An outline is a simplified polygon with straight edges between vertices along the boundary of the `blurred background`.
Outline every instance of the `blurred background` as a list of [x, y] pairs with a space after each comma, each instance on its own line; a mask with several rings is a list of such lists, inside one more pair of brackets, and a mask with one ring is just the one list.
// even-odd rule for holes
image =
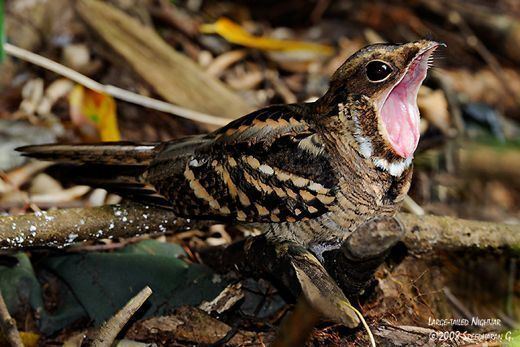
[[[101, 2], [93, 0], [5, 0], [3, 21], [7, 43], [0, 68], [0, 211], [6, 215], [57, 208], [96, 206], [120, 202], [120, 198], [103, 190], [61, 184], [50, 167], [21, 158], [12, 149], [22, 145], [47, 142], [140, 141], [163, 141], [209, 131], [250, 111], [270, 104], [312, 101], [325, 93], [331, 75], [350, 55], [362, 47], [375, 42], [404, 42], [427, 38], [447, 43], [435, 56], [434, 65], [418, 96], [422, 137], [416, 157], [413, 184], [403, 209], [414, 214], [433, 214], [519, 225], [520, 221], [520, 2], [513, 0], [427, 0], [377, 1], [329, 0], [297, 1], [113, 0]], [[379, 287], [386, 297], [402, 300], [402, 306], [385, 299], [366, 299], [371, 310], [368, 319], [386, 317], [402, 324], [424, 326], [428, 316], [455, 316], [474, 315], [503, 319], [501, 329], [516, 329], [519, 316], [517, 300], [519, 288], [516, 252], [469, 252], [437, 254], [434, 261], [422, 258], [412, 271], [403, 259], [407, 252], [399, 250], [396, 262], [381, 273], [396, 270], [402, 281], [413, 279], [413, 288]], [[95, 272], [104, 255], [129, 244], [138, 250], [139, 240], [98, 240], [67, 251], [38, 250], [31, 252], [4, 255], [6, 264], [0, 267], [0, 287], [24, 332], [33, 332], [39, 343], [59, 344], [94, 322], [101, 322], [128, 299], [128, 290], [115, 295], [110, 309], [99, 310], [97, 300], [80, 287], [92, 281], [92, 277], [75, 278], [78, 263]], [[249, 294], [262, 309], [240, 308], [253, 317], [246, 324], [237, 312], [227, 314], [226, 324], [270, 335], [284, 313], [284, 303], [269, 284], [255, 281]], [[153, 249], [172, 243], [183, 257], [193, 262], [192, 248], [207, 245], [223, 245], [250, 235], [250, 231], [220, 225], [148, 241]], [[182, 107], [182, 113], [157, 111], [92, 89], [66, 77], [65, 66], [104, 85], [114, 86]], [[357, 335], [327, 326], [313, 335], [314, 344], [355, 343]], [[14, 50], [13, 45], [63, 65], [50, 72], [45, 61]], [[202, 122], [190, 120], [190, 109], [212, 117]], [[103, 290], [116, 291], [125, 286], [100, 282]], [[135, 340], [147, 340], [145, 327], [130, 337]], [[180, 305], [167, 300], [167, 307], [156, 305], [165, 312]], [[24, 273], [13, 272], [20, 262], [25, 264]], [[127, 259], [114, 272], [127, 271]], [[113, 272], [92, 275], [114, 279]], [[413, 306], [414, 313], [405, 312], [406, 302]], [[185, 300], [194, 304], [205, 296]], [[263, 300], [274, 304], [267, 307], [257, 303]], [[227, 282], [212, 290], [218, 293]]]

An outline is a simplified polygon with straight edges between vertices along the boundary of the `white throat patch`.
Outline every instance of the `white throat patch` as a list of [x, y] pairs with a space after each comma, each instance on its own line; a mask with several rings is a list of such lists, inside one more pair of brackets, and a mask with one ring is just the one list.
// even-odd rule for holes
[[391, 175], [396, 177], [401, 176], [404, 171], [411, 165], [413, 157], [410, 157], [405, 159], [397, 160], [390, 162], [383, 158], [379, 158], [375, 157], [377, 158], [372, 158], [372, 161], [376, 167], [388, 172]]
[[[390, 162], [386, 159], [378, 157], [372, 157], [373, 153], [373, 145], [370, 139], [362, 134], [362, 131], [358, 116], [355, 112], [351, 112], [352, 119], [354, 127], [353, 132], [353, 136], [359, 146], [358, 151], [365, 159], [370, 159], [375, 166], [380, 169], [387, 172], [391, 175], [397, 177], [401, 176], [404, 171], [411, 165], [413, 157], [411, 157], [404, 159], [400, 159]], [[346, 119], [347, 113], [346, 107], [343, 103], [339, 103], [338, 107], [341, 118]]]

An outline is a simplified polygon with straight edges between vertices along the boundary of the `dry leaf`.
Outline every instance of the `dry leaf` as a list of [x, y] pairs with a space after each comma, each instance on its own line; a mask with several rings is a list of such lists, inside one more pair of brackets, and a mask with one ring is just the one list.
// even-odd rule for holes
[[37, 204], [48, 204], [52, 203], [54, 204], [73, 201], [80, 198], [89, 192], [91, 189], [90, 187], [78, 185], [67, 189], [65, 189], [51, 193], [42, 194], [34, 195], [30, 196], [30, 202]]
[[74, 124], [79, 126], [86, 125], [94, 126], [98, 131], [102, 141], [119, 141], [121, 138], [117, 123], [116, 104], [114, 100], [111, 96], [88, 89], [80, 85], [76, 85], [69, 94], [70, 112], [71, 118]]
[[303, 41], [289, 40], [283, 40], [266, 37], [253, 36], [251, 34], [238, 24], [226, 18], [219, 18], [214, 24], [205, 24], [200, 27], [200, 32], [207, 34], [218, 34], [228, 41], [232, 43], [248, 47], [269, 51], [308, 51], [324, 55], [330, 55], [334, 53], [334, 48], [330, 46]]

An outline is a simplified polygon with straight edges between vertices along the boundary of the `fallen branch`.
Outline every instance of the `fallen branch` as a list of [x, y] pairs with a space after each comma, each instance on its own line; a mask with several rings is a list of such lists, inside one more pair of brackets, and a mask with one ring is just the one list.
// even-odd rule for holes
[[163, 233], [169, 231], [177, 231], [189, 229], [192, 224], [189, 220], [178, 218], [169, 211], [139, 204], [124, 204], [87, 208], [78, 208], [64, 209], [13, 216], [0, 217], [0, 248], [19, 248], [45, 246], [56, 247], [62, 247], [75, 242], [107, 238], [135, 236], [141, 234]]
[[145, 286], [138, 294], [128, 301], [126, 305], [111, 318], [100, 327], [95, 333], [95, 337], [90, 341], [85, 344], [92, 347], [108, 347], [112, 346], [116, 338], [119, 333], [137, 311], [144, 303], [152, 293], [151, 287]]
[[[193, 221], [179, 218], [169, 211], [139, 204], [129, 203], [128, 204], [104, 206], [100, 207], [63, 209], [13, 216], [0, 216], [0, 248], [20, 248], [40, 246], [62, 247], [74, 242], [116, 237], [129, 237], [138, 235], [179, 231], [195, 226]], [[418, 216], [400, 212], [399, 218], [404, 224], [405, 233], [402, 240], [411, 251], [418, 253], [439, 249], [452, 250], [470, 247], [496, 249], [520, 246], [520, 226], [467, 220], [449, 217], [435, 216]], [[209, 223], [196, 222], [197, 226]]]
[[20, 335], [16, 326], [16, 321], [11, 317], [9, 313], [1, 292], [0, 293], [0, 327], [11, 347], [23, 347], [24, 345], [22, 342]]

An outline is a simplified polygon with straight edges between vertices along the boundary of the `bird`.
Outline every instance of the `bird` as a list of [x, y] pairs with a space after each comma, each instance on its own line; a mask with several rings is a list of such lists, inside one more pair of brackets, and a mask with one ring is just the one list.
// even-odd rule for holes
[[256, 226], [272, 240], [293, 242], [309, 250], [319, 258], [325, 251], [336, 248], [358, 227], [376, 216], [394, 216], [410, 187], [413, 169], [412, 162], [420, 137], [420, 118], [416, 95], [432, 64], [433, 54], [443, 44], [429, 39], [401, 44], [375, 44], [364, 47], [348, 58], [331, 77], [329, 88], [325, 94], [313, 102], [268, 106], [246, 115], [213, 132], [159, 143], [139, 143], [123, 142], [88, 144], [50, 144], [25, 146], [18, 149], [24, 156], [61, 163], [75, 182], [104, 188], [142, 203], [151, 204], [171, 210], [177, 216], [185, 218]]

